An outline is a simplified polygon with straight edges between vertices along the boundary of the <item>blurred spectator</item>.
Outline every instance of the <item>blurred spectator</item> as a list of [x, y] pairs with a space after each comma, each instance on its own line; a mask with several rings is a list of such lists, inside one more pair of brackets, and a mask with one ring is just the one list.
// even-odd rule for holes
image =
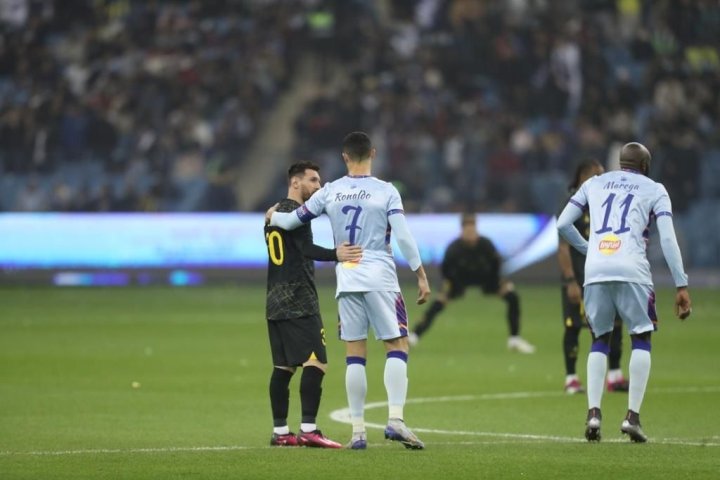
[[[248, 150], [280, 96], [295, 81], [298, 62], [308, 56], [319, 59], [320, 94], [309, 100], [295, 122], [296, 142], [289, 157], [316, 160], [330, 179], [341, 172], [336, 143], [348, 130], [371, 130], [379, 149], [377, 170], [402, 189], [408, 211], [485, 210], [556, 212], [555, 198], [564, 195], [563, 178], [582, 157], [610, 158], [614, 144], [635, 140], [651, 145], [657, 161], [654, 168], [670, 191], [679, 210], [689, 209], [700, 193], [720, 191], [703, 173], [720, 146], [720, 11], [718, 2], [699, 0], [582, 0], [568, 2], [479, 0], [344, 0], [229, 0], [225, 2], [166, 0], [0, 0], [0, 170], [22, 185], [32, 176], [38, 180], [28, 194], [38, 209], [179, 211], [236, 209], [233, 172], [245, 162]], [[280, 174], [268, 191], [285, 188]], [[18, 208], [13, 196], [16, 188], [4, 208]]]
[[23, 188], [18, 191], [14, 204], [13, 210], [22, 212], [39, 211], [44, 211], [48, 209], [49, 204], [46, 192], [41, 187], [37, 179], [33, 178], [29, 179]]
[[[199, 209], [206, 158], [223, 157], [232, 169], [242, 163], [251, 140], [281, 92], [291, 83], [291, 74], [306, 41], [306, 14], [314, 7], [302, 0], [232, 0], [227, 2], [103, 0], [1, 0], [0, 13], [0, 171], [23, 174], [33, 172], [68, 178], [73, 186], [91, 181], [94, 188], [123, 176], [132, 184], [133, 195], [146, 195], [156, 177], [164, 185], [189, 143], [198, 147], [195, 189], [180, 189], [178, 198], [173, 188], [156, 187], [155, 195], [171, 194], [152, 203], [159, 209]], [[62, 189], [63, 201], [53, 202], [50, 208], [67, 208], [66, 195], [80, 195], [73, 208], [126, 209], [135, 204], [125, 194], [118, 200], [104, 186], [99, 196], [84, 188]], [[127, 173], [136, 157], [144, 159], [148, 168], [143, 177]], [[84, 165], [101, 165], [101, 169], [85, 170]]]
[[208, 173], [208, 185], [206, 189], [202, 200], [200, 209], [204, 211], [225, 212], [237, 211], [237, 199], [235, 191], [236, 176], [229, 170], [227, 165], [219, 161], [212, 163], [212, 168]]
[[112, 188], [109, 184], [103, 184], [96, 195], [90, 200], [90, 210], [94, 212], [110, 212], [114, 210], [115, 200]]
[[119, 212], [131, 212], [139, 210], [140, 206], [140, 200], [133, 184], [129, 183], [125, 183], [122, 192], [117, 196], [111, 204], [112, 211]]
[[63, 182], [58, 182], [52, 187], [52, 191], [49, 203], [49, 210], [54, 211], [71, 211], [73, 208], [73, 197], [74, 193], [71, 187], [67, 184]]
[[352, 84], [310, 100], [297, 122], [295, 157], [319, 159], [335, 147], [343, 132], [353, 129], [373, 130], [375, 138], [389, 146], [382, 156], [384, 176], [403, 186], [407, 210], [434, 211], [438, 209], [538, 211], [553, 214], [564, 191], [565, 176], [579, 160], [588, 156], [608, 159], [614, 144], [635, 140], [651, 143], [658, 161], [657, 175], [661, 176], [681, 212], [697, 197], [703, 151], [720, 148], [720, 3], [695, 0], [661, 2], [631, 1], [523, 2], [456, 0], [392, 1], [388, 21], [369, 23], [354, 47], [360, 54], [346, 58], [338, 45], [337, 60], [351, 76]]

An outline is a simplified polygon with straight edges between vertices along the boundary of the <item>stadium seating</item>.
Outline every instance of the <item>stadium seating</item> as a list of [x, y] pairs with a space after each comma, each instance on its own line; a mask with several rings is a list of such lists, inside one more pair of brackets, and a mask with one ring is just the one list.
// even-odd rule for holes
[[[248, 157], [251, 145], [262, 130], [275, 128], [262, 122], [287, 89], [313, 92], [295, 122], [295, 144], [286, 157], [318, 160], [327, 178], [341, 170], [335, 149], [341, 135], [356, 128], [370, 132], [379, 150], [378, 173], [402, 189], [407, 211], [528, 211], [556, 214], [575, 162], [595, 156], [612, 168], [617, 146], [634, 139], [648, 144], [660, 167], [682, 151], [700, 152], [700, 173], [679, 189], [670, 173], [662, 178], [691, 223], [705, 219], [720, 195], [720, 97], [720, 7], [712, 2], [688, 6], [679, 17], [676, 3], [644, 4], [637, 15], [611, 2], [543, 2], [391, 1], [382, 3], [357, 0], [348, 2], [240, 1], [226, 3], [167, 1], [145, 3], [76, 0], [56, 9], [58, 2], [30, 2], [26, 17], [0, 19], [4, 50], [0, 58], [0, 210], [16, 210], [29, 182], [40, 188], [24, 203], [29, 209], [82, 211], [113, 210], [203, 211], [207, 208], [233, 210], [234, 204], [208, 206], [207, 193], [215, 175], [265, 159]], [[718, 263], [717, 251], [700, 240], [718, 232], [712, 221], [702, 221], [686, 234], [699, 264]], [[314, 85], [295, 85], [294, 69], [302, 57], [318, 63]], [[281, 170], [274, 179], [265, 179], [269, 198], [285, 187]], [[264, 200], [249, 208], [260, 210], [268, 203]], [[701, 26], [695, 29], [684, 28], [689, 20]]]

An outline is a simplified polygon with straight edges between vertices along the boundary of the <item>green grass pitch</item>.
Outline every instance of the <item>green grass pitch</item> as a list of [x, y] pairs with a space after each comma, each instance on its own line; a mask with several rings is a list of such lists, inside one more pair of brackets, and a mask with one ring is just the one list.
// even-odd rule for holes
[[[650, 443], [642, 445], [630, 444], [618, 431], [626, 407], [626, 393], [605, 393], [602, 444], [587, 444], [583, 439], [586, 397], [564, 395], [558, 286], [520, 285], [524, 336], [538, 346], [538, 353], [526, 356], [507, 352], [503, 302], [469, 290], [464, 299], [450, 305], [410, 357], [407, 422], [426, 443], [425, 451], [410, 451], [384, 440], [380, 428], [386, 420], [385, 393], [382, 382], [383, 356], [381, 345], [372, 341], [368, 369], [368, 401], [369, 447], [366, 451], [269, 448], [271, 418], [267, 391], [271, 365], [264, 315], [264, 287], [251, 285], [175, 289], [169, 288], [82, 289], [0, 288], [0, 479], [157, 479], [170, 478], [295, 479], [454, 478], [584, 478], [603, 475], [609, 478], [682, 479], [720, 478], [720, 323], [718, 290], [693, 290], [694, 315], [683, 324], [672, 316], [672, 290], [658, 291], [660, 330], [654, 338], [652, 373], [641, 416]], [[330, 361], [318, 423], [326, 435], [345, 444], [351, 427], [330, 417], [346, 406], [344, 387], [344, 347], [336, 337], [336, 313], [331, 286], [320, 288]], [[290, 428], [299, 428], [298, 375], [291, 385]], [[412, 323], [422, 310], [412, 302], [416, 291], [410, 286], [404, 290]], [[578, 369], [583, 379], [590, 334], [583, 335]], [[626, 344], [622, 363], [626, 373], [630, 350]]]

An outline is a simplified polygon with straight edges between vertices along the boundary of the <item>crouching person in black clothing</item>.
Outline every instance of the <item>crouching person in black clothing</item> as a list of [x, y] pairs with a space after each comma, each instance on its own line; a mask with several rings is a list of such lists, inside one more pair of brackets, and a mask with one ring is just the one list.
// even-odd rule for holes
[[411, 345], [416, 345], [422, 335], [426, 333], [439, 313], [443, 310], [449, 301], [462, 297], [467, 287], [478, 286], [484, 294], [498, 295], [507, 305], [507, 319], [509, 330], [508, 349], [527, 354], [534, 353], [535, 347], [520, 336], [520, 300], [513, 283], [506, 279], [502, 279], [500, 273], [502, 260], [492, 241], [478, 234], [475, 214], [463, 214], [461, 220], [462, 229], [460, 237], [452, 242], [446, 250], [441, 267], [443, 285], [438, 296], [430, 305], [409, 337]]

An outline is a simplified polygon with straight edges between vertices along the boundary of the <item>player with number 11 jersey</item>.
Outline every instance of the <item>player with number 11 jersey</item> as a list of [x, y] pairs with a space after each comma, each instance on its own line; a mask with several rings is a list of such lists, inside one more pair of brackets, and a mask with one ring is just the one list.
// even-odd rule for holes
[[[636, 142], [630, 142], [622, 147], [620, 154], [621, 171], [613, 171], [588, 179], [572, 197], [558, 218], [557, 224], [560, 234], [575, 248], [586, 255], [585, 272], [585, 310], [593, 335], [593, 342], [587, 364], [588, 386], [587, 390], [588, 402], [585, 436], [588, 441], [599, 441], [602, 415], [600, 409], [609, 351], [610, 333], [613, 329], [615, 316], [619, 315], [627, 326], [631, 337], [632, 351], [629, 363], [628, 409], [620, 429], [635, 442], [646, 442], [647, 438], [640, 425], [640, 409], [645, 393], [651, 366], [651, 336], [656, 327], [655, 295], [649, 263], [646, 255], [648, 228], [654, 216], [662, 250], [677, 289], [675, 300], [676, 315], [683, 320], [691, 314], [691, 303], [680, 251], [675, 235], [670, 198], [664, 186], [648, 178], [651, 156], [646, 147]], [[590, 216], [590, 236], [587, 242], [573, 224], [587, 205]]]
[[585, 269], [585, 285], [601, 282], [620, 281], [649, 285], [653, 283], [646, 251], [650, 224], [654, 217], [666, 215], [672, 216], [671, 202], [664, 186], [643, 175], [627, 170], [613, 171], [588, 179], [571, 198], [570, 202], [582, 210], [587, 204], [590, 215], [590, 232]]

